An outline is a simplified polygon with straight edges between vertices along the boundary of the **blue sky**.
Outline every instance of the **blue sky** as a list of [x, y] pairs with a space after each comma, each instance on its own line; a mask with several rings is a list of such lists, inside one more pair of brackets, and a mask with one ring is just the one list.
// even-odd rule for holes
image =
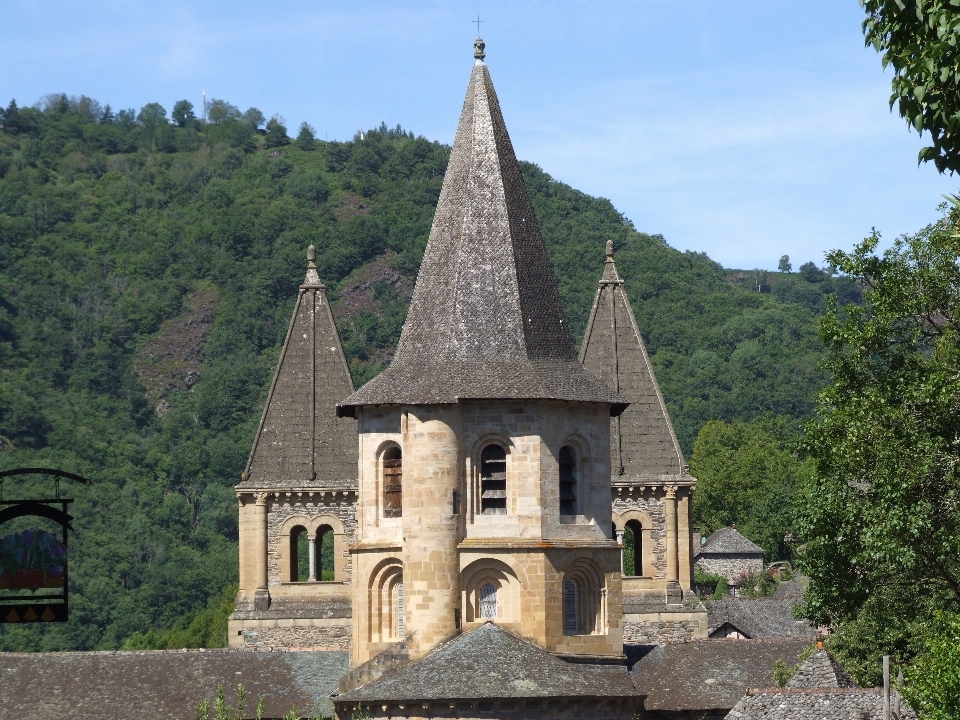
[[889, 239], [934, 221], [943, 193], [957, 193], [959, 180], [915, 163], [922, 140], [888, 109], [890, 72], [883, 73], [877, 53], [863, 47], [858, 0], [593, 1], [291, 2], [141, 0], [124, 2], [0, 0], [0, 103], [32, 104], [47, 93], [87, 94], [118, 109], [158, 101], [169, 111], [181, 97], [200, 105], [201, 93], [285, 117], [292, 131], [305, 119], [328, 139], [350, 139], [360, 126], [398, 125], [434, 140], [452, 142], [472, 62], [473, 18], [480, 14], [487, 58], [517, 154], [575, 188], [610, 199], [641, 231], [663, 234], [673, 247], [705, 252], [728, 267], [775, 269], [779, 256], [789, 254], [795, 267], [810, 259], [820, 264], [827, 249], [851, 247], [875, 226]]

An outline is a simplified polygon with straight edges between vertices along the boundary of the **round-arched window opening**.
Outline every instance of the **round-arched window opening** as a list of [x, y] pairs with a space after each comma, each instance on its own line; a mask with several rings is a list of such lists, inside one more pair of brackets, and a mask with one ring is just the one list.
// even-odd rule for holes
[[563, 446], [559, 454], [559, 501], [560, 515], [577, 515], [577, 502], [576, 491], [577, 487], [576, 468], [576, 458], [574, 450], [569, 446]]
[[485, 447], [481, 454], [480, 472], [481, 476], [481, 514], [488, 515], [506, 514], [507, 503], [506, 482], [506, 450], [501, 446], [494, 443]]
[[402, 450], [398, 447], [392, 446], [385, 451], [382, 458], [383, 466], [383, 485], [384, 495], [383, 516], [387, 518], [402, 517]]
[[486, 582], [481, 585], [480, 592], [480, 619], [495, 619], [498, 615], [498, 608], [497, 587], [494, 583]]

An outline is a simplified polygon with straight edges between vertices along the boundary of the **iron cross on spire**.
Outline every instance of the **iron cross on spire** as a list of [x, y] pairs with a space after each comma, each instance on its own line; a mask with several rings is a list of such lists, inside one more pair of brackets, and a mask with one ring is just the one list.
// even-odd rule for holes
[[477, 23], [478, 27], [478, 37], [480, 34], [480, 23], [482, 22], [486, 22], [481, 20], [479, 15], [478, 13], [478, 18], [475, 20], [470, 22], [473, 22]]

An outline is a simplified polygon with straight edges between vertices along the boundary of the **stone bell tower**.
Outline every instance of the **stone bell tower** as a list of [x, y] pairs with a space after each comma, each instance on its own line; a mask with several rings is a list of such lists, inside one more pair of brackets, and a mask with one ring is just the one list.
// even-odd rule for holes
[[610, 417], [619, 415], [628, 403], [580, 364], [567, 328], [556, 283], [486, 64], [483, 41], [476, 41], [474, 65], [429, 240], [397, 351], [388, 369], [338, 404], [338, 415], [357, 417], [359, 434], [359, 482], [357, 542], [351, 550], [354, 568], [353, 661], [360, 664], [400, 643], [414, 659], [462, 631], [489, 621], [505, 626], [552, 651], [567, 655], [616, 657], [622, 654], [619, 547], [613, 536], [610, 497]]

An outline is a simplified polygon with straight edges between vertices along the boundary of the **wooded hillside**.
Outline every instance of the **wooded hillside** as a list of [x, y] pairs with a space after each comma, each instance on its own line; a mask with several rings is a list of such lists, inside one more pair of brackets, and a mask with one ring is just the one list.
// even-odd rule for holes
[[[401, 329], [443, 179], [450, 148], [386, 125], [350, 142], [317, 142], [306, 127], [293, 143], [277, 118], [267, 124], [255, 108], [242, 114], [224, 102], [216, 122], [201, 123], [179, 102], [172, 123], [159, 105], [115, 113], [89, 98], [49, 97], [43, 108], [6, 108], [0, 121], [0, 467], [60, 467], [94, 479], [92, 487], [75, 489], [76, 534], [71, 542], [71, 622], [62, 626], [0, 627], [0, 650], [114, 649], [133, 634], [195, 616], [237, 579], [237, 511], [233, 490], [245, 462], [305, 265], [305, 247], [316, 245], [320, 275], [328, 285], [344, 346], [357, 385], [373, 377], [388, 361]], [[815, 392], [823, 382], [815, 318], [829, 292], [856, 300], [857, 288], [810, 265], [800, 274], [726, 271], [703, 254], [677, 251], [662, 236], [641, 233], [606, 200], [582, 194], [526, 162], [522, 167], [556, 272], [570, 325], [579, 343], [602, 267], [606, 240], [614, 240], [618, 264], [683, 447], [689, 455], [700, 428], [709, 420], [751, 419], [772, 413], [796, 422], [811, 414]], [[8, 497], [31, 490], [6, 484]]]

